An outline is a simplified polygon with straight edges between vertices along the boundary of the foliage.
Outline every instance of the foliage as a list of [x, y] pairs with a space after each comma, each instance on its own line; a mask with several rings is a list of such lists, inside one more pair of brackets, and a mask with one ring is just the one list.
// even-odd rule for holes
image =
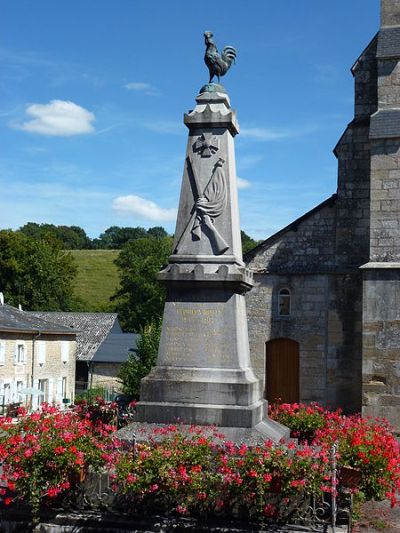
[[114, 444], [110, 436], [113, 427], [97, 423], [96, 425], [87, 417], [79, 417], [74, 411], [63, 412], [42, 403], [42, 412], [28, 415], [22, 409], [16, 423], [9, 419], [2, 419], [0, 423], [1, 434], [0, 439], [0, 460], [3, 464], [3, 471], [0, 479], [6, 482], [7, 489], [2, 489], [2, 494], [6, 505], [17, 499], [25, 500], [30, 504], [33, 514], [37, 518], [41, 501], [55, 498], [63, 492], [68, 490], [78, 482], [81, 471], [91, 468], [97, 470], [105, 466], [113, 457]]
[[20, 305], [30, 310], [43, 310], [47, 311], [68, 310], [74, 305], [73, 288], [73, 283], [76, 273], [76, 266], [71, 255], [63, 251], [59, 242], [51, 238], [38, 240], [23, 233], [3, 229], [0, 233], [0, 287], [5, 296], [6, 303], [16, 306]]
[[141, 227], [125, 227], [111, 226], [94, 241], [93, 246], [97, 248], [114, 249], [121, 249], [130, 241], [131, 241], [148, 237], [160, 238], [164, 238], [168, 236], [167, 232], [162, 227], [158, 226], [151, 228], [147, 230]]
[[242, 251], [244, 256], [248, 251], [249, 251], [258, 245], [260, 241], [257, 241], [253, 239], [242, 230], [241, 229], [241, 233]]
[[116, 307], [122, 327], [125, 331], [137, 332], [147, 324], [161, 317], [163, 311], [165, 296], [165, 288], [157, 281], [156, 276], [162, 265], [166, 264], [172, 248], [172, 239], [168, 237], [162, 238], [146, 237], [129, 242], [121, 252], [115, 262], [118, 268], [120, 276], [120, 288], [113, 298], [116, 302]]
[[62, 244], [63, 248], [68, 250], [77, 249], [85, 249], [91, 247], [91, 241], [83, 228], [76, 226], [64, 226], [66, 225], [57, 226], [50, 224], [41, 224], [30, 222], [21, 227], [18, 231], [37, 240], [48, 239], [59, 240]]
[[129, 355], [128, 361], [122, 364], [119, 374], [119, 378], [122, 383], [122, 392], [133, 399], [139, 399], [140, 387], [140, 380], [147, 375], [156, 362], [161, 332], [161, 320], [157, 319], [150, 324], [144, 327], [141, 333], [137, 348], [137, 355]]

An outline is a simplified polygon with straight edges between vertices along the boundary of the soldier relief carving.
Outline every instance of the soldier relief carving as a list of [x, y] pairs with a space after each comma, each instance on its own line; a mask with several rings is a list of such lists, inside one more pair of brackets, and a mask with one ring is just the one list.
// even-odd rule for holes
[[[193, 165], [191, 157], [187, 156], [186, 161], [189, 179], [191, 184], [195, 201], [191, 211], [191, 216], [176, 246], [175, 253], [178, 253], [181, 245], [190, 232], [193, 240], [202, 240], [203, 233], [210, 241], [214, 253], [219, 254], [223, 254], [230, 247], [214, 225], [215, 219], [222, 215], [226, 208], [227, 202], [227, 186], [225, 174], [223, 168], [225, 161], [219, 157], [214, 166], [210, 177], [207, 181], [205, 186], [202, 190]], [[219, 143], [216, 137], [206, 137], [202, 135], [193, 146], [193, 151], [201, 157], [210, 157], [219, 150]]]

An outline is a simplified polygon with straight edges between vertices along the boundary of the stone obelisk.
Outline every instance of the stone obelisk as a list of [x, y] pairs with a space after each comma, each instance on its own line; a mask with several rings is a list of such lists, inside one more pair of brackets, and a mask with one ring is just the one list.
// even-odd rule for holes
[[[167, 294], [157, 363], [149, 375], [142, 380], [140, 400], [137, 406], [139, 422], [173, 423], [177, 420], [189, 424], [207, 425], [214, 424], [223, 428], [234, 437], [236, 428], [249, 428], [275, 441], [288, 434], [287, 429], [269, 420], [259, 380], [255, 376], [250, 364], [245, 295], [253, 286], [252, 274], [245, 268], [242, 257], [236, 177], [234, 138], [239, 132], [236, 114], [222, 85], [210, 83], [202, 88], [194, 109], [183, 117], [189, 132], [173, 250], [168, 266], [159, 273], [159, 279], [166, 284]], [[210, 41], [211, 32], [204, 34]]]

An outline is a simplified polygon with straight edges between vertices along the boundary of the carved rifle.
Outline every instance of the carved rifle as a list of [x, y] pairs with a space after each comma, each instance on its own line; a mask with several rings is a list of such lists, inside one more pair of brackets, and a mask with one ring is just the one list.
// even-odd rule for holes
[[221, 158], [215, 163], [213, 171], [209, 180], [204, 188], [202, 194], [200, 191], [199, 184], [189, 155], [187, 158], [187, 163], [188, 171], [191, 176], [194, 190], [195, 200], [196, 200], [191, 211], [191, 216], [182, 233], [173, 252], [178, 254], [178, 249], [193, 226], [196, 217], [199, 217], [204, 225], [206, 226], [210, 233], [216, 250], [218, 254], [221, 254], [229, 248], [229, 246], [216, 228], [211, 219], [204, 211], [197, 208], [197, 201], [199, 198], [203, 198], [218, 168], [222, 167], [225, 161]]

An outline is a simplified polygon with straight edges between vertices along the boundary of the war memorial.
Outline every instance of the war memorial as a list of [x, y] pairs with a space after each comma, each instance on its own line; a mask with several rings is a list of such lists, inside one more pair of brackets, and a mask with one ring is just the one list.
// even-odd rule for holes
[[184, 115], [184, 122], [189, 131], [173, 251], [167, 267], [159, 273], [159, 279], [167, 285], [167, 293], [157, 365], [142, 382], [140, 401], [137, 406], [139, 423], [170, 423], [180, 420], [183, 424], [217, 425], [235, 441], [252, 434], [277, 441], [289, 433], [287, 429], [266, 418], [267, 409], [261, 382], [255, 375], [250, 364], [245, 295], [253, 286], [252, 273], [245, 266], [242, 259], [236, 177], [234, 138], [239, 132], [239, 125], [225, 88], [219, 83], [212, 83], [213, 78], [224, 74], [235, 59], [236, 49], [226, 46], [219, 56], [211, 32], [205, 32], [206, 55], [205, 60], [210, 72], [210, 82], [201, 88], [194, 110]]

